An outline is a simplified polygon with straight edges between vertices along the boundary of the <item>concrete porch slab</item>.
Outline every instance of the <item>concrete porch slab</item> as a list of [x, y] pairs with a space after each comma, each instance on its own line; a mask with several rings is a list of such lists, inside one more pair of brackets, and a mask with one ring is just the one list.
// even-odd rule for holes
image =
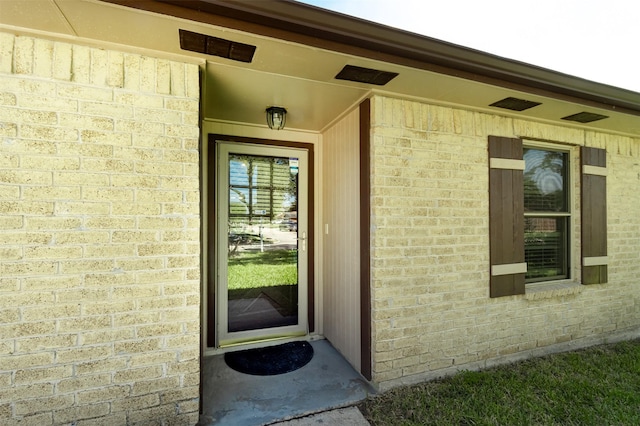
[[316, 413], [323, 413], [329, 410], [353, 405], [365, 399], [375, 391], [326, 340], [311, 342], [314, 349], [314, 357], [306, 366], [293, 372], [275, 376], [254, 376], [236, 372], [227, 366], [222, 355], [207, 357], [203, 360], [203, 413], [199, 425], [265, 425], [301, 417]]

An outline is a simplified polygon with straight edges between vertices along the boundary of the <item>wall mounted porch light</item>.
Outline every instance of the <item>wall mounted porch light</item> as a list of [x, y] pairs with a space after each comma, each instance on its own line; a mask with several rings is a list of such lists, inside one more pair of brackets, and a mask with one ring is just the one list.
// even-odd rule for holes
[[283, 129], [285, 125], [286, 119], [286, 114], [287, 112], [285, 108], [274, 106], [272, 106], [266, 109], [266, 113], [267, 123], [270, 129], [279, 130]]

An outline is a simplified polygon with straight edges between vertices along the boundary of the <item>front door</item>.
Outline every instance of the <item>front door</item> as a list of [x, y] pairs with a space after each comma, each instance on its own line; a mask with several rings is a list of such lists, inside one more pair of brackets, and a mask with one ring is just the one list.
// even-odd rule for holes
[[220, 346], [307, 334], [308, 222], [308, 152], [303, 149], [278, 146], [228, 142], [217, 142], [216, 147], [216, 235], [217, 339]]

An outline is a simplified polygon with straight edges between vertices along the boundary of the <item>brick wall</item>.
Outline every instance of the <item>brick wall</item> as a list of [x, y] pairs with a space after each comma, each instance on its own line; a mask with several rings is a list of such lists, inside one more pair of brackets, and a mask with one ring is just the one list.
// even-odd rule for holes
[[[640, 324], [640, 194], [640, 140], [480, 113], [377, 96], [373, 99], [372, 188], [372, 230], [373, 358], [374, 380], [384, 389], [398, 384], [415, 382], [464, 368], [479, 368], [519, 357], [600, 342], [611, 336], [637, 335]], [[490, 299], [489, 294], [488, 164], [487, 146], [488, 135], [537, 139], [573, 145], [572, 151], [576, 156], [580, 145], [606, 148], [608, 157], [609, 284], [594, 286], [555, 286], [517, 296]], [[574, 274], [579, 271], [579, 222], [574, 220]], [[574, 191], [579, 190], [578, 161], [573, 161]], [[579, 218], [579, 196], [573, 196], [573, 211]]]
[[200, 303], [199, 258], [199, 66], [144, 56], [0, 33], [0, 424], [73, 425], [165, 424], [193, 424], [197, 422], [199, 390], [199, 307]]

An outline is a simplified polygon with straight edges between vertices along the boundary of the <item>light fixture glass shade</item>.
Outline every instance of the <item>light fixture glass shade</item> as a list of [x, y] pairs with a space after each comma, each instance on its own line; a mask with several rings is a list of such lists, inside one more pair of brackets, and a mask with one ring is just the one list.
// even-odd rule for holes
[[266, 109], [266, 113], [267, 123], [270, 129], [279, 130], [284, 128], [286, 120], [286, 114], [287, 112], [285, 108], [273, 106]]

